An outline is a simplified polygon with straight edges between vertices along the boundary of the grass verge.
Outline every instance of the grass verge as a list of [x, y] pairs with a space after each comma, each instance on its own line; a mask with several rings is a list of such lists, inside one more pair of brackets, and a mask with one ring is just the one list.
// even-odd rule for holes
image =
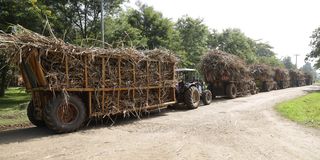
[[282, 115], [293, 121], [309, 126], [317, 128], [320, 128], [320, 92], [314, 92], [316, 93], [311, 93], [301, 97], [285, 102], [281, 103], [276, 106], [276, 110]]
[[6, 92], [5, 96], [4, 97], [0, 97], [0, 128], [3, 128], [13, 126], [19, 126], [29, 124], [29, 119], [28, 121], [26, 110], [28, 103], [30, 100], [30, 96], [29, 94], [25, 92], [25, 88], [20, 88], [16, 87], [14, 88], [9, 88]]

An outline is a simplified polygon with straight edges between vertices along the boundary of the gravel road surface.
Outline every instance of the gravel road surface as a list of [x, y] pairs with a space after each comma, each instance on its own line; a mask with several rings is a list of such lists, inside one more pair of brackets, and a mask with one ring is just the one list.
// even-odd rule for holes
[[132, 118], [121, 119], [114, 126], [106, 125], [91, 126], [74, 133], [58, 135], [53, 133], [47, 129], [31, 127], [0, 132], [0, 159], [6, 160], [15, 159], [27, 160], [42, 159], [102, 159], [123, 159], [137, 160], [144, 159], [187, 159], [194, 160], [198, 159], [255, 160], [273, 159], [278, 160], [320, 160], [320, 130], [306, 127], [287, 120], [279, 115], [273, 108], [277, 103], [303, 95], [310, 91], [320, 89], [317, 85], [273, 91], [231, 100], [223, 99], [216, 100], [210, 105], [193, 110], [173, 110], [165, 109], [160, 113], [147, 115], [140, 120]]

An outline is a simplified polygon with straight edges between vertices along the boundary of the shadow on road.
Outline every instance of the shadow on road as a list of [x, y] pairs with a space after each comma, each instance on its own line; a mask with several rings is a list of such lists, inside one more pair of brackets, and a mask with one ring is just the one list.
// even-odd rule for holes
[[[184, 112], [189, 111], [191, 110], [179, 109], [162, 109], [159, 113], [159, 110], [158, 110], [146, 113], [145, 113], [138, 118], [136, 116], [132, 115], [128, 117], [118, 116], [114, 116], [110, 118], [98, 118], [92, 119], [88, 122], [86, 127], [82, 128], [79, 132], [84, 131], [89, 131], [89, 130], [102, 128], [119, 126], [131, 124], [136, 121], [143, 120], [160, 117], [163, 116], [167, 116], [167, 113], [172, 112]], [[34, 139], [53, 136], [59, 136], [59, 134], [56, 134], [52, 131], [45, 127], [31, 127], [29, 128], [12, 129], [10, 130], [4, 131], [0, 131], [0, 145], [3, 144], [22, 142]], [[60, 134], [63, 135], [65, 134]]]
[[[142, 114], [138, 117], [132, 114], [126, 117], [122, 115], [118, 116], [107, 117], [101, 118], [94, 118], [90, 120], [86, 123], [86, 127], [82, 128], [79, 132], [84, 131], [89, 131], [94, 129], [98, 129], [102, 128], [119, 126], [128, 125], [140, 120], [144, 120], [154, 118], [165, 116], [169, 113], [180, 112], [188, 112], [192, 110], [179, 106], [174, 107], [169, 107], [165, 109], [160, 110], [156, 110]], [[59, 134], [55, 134], [54, 132], [50, 130], [45, 127], [40, 128], [38, 127], [32, 127], [28, 128], [13, 129], [5, 131], [0, 131], [0, 145], [3, 144], [22, 142], [34, 139], [53, 136], [59, 136]], [[222, 103], [228, 100], [224, 98], [218, 98], [213, 101], [213, 103]], [[61, 134], [64, 135], [66, 134]]]
[[53, 135], [53, 132], [50, 130], [44, 127], [42, 128], [34, 127], [30, 127], [32, 128], [25, 128], [12, 130], [4, 131], [0, 132], [0, 144], [4, 144], [17, 142], [21, 142], [32, 139], [45, 137]]

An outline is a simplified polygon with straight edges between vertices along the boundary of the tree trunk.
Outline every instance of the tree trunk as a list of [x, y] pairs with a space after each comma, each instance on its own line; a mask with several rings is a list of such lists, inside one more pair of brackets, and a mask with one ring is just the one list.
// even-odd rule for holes
[[9, 68], [10, 67], [6, 66], [1, 69], [3, 70], [0, 70], [1, 72], [0, 88], [0, 97], [3, 97], [5, 95], [5, 91], [7, 87], [7, 82], [6, 84], [7, 80], [7, 73]]

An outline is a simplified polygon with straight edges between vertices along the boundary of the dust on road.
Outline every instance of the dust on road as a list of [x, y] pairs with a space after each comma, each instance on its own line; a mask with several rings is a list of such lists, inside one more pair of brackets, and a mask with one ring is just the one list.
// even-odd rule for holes
[[283, 118], [274, 110], [273, 106], [277, 103], [303, 95], [312, 90], [320, 89], [315, 86], [306, 86], [308, 87], [292, 88], [281, 90], [230, 100], [221, 100], [215, 101], [210, 105], [201, 107], [195, 110], [181, 111], [177, 111], [165, 110], [161, 113], [152, 115], [141, 120], [134, 120], [130, 119], [124, 120], [111, 127], [100, 127], [81, 130], [77, 132], [68, 134], [55, 135], [47, 129], [35, 128], [30, 128], [0, 132], [0, 159], [93, 159], [129, 159], [133, 160], [148, 159], [228, 159], [244, 160], [251, 159], [255, 160], [260, 159], [285, 159], [289, 160], [300, 159], [308, 160], [319, 159], [320, 155], [320, 130], [309, 128], [297, 124]]

